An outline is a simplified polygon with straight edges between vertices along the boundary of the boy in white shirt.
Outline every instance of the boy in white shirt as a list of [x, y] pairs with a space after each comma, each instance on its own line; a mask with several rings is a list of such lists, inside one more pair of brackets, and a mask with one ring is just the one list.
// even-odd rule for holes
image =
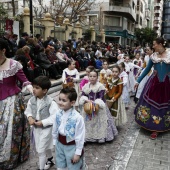
[[[54, 163], [54, 162], [52, 154], [53, 145], [52, 134], [52, 128], [56, 113], [59, 110], [57, 105], [55, 101], [49, 96], [47, 94], [48, 89], [51, 87], [51, 83], [48, 77], [44, 76], [40, 76], [33, 80], [33, 90], [34, 96], [29, 99], [26, 110], [25, 109], [25, 114], [28, 118], [29, 124], [33, 126], [33, 133], [35, 141], [35, 146], [39, 156], [39, 169], [41, 170], [48, 169], [55, 164]], [[48, 158], [47, 160], [46, 155], [46, 153]]]
[[83, 168], [83, 150], [85, 135], [85, 129], [84, 120], [83, 118], [73, 107], [77, 98], [77, 94], [74, 88], [65, 88], [60, 91], [58, 104], [60, 108], [61, 109], [57, 112], [55, 120], [53, 126], [53, 143], [55, 146], [56, 152], [56, 159], [57, 169], [60, 170], [79, 170]]

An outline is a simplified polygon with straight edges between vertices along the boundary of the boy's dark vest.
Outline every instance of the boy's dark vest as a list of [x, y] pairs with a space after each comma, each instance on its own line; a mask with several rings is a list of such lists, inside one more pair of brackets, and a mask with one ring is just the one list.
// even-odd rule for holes
[[[50, 116], [49, 109], [53, 100], [52, 98], [47, 95], [46, 95], [43, 100], [44, 100], [41, 105], [40, 110], [39, 108], [40, 120], [42, 120], [48, 118]], [[37, 111], [37, 103], [36, 99], [37, 100], [35, 96], [33, 96], [32, 98], [31, 96], [30, 103], [31, 103], [32, 115], [33, 119], [37, 120], [36, 119]]]

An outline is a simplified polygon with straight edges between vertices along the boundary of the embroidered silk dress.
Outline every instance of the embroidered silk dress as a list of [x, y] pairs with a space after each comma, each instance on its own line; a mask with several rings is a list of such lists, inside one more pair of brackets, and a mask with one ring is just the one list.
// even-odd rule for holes
[[[76, 70], [78, 69], [70, 70], [67, 68], [63, 70], [62, 79], [63, 83], [66, 83], [70, 81], [71, 80], [67, 77], [72, 77], [73, 79], [74, 84], [76, 92], [77, 92], [77, 96], [79, 93], [79, 85], [78, 81], [80, 80], [79, 72]], [[75, 106], [78, 106], [78, 97], [75, 104]]]
[[[85, 123], [86, 130], [85, 141], [93, 142], [97, 142], [101, 143], [106, 141], [110, 141], [114, 139], [114, 138], [118, 133], [116, 128], [114, 124], [114, 121], [107, 106], [106, 107], [104, 96], [105, 92], [105, 88], [101, 83], [97, 82], [96, 83], [94, 88], [92, 89], [90, 86], [90, 82], [83, 87], [82, 91], [82, 95], [80, 99], [79, 103], [81, 107], [81, 113], [84, 119]], [[99, 110], [96, 115], [94, 115], [90, 120], [84, 110], [84, 105], [86, 100], [91, 100], [95, 102], [95, 104], [98, 104], [99, 106]]]
[[119, 78], [114, 80], [115, 79], [107, 80], [107, 82], [106, 87], [108, 91], [108, 93], [106, 93], [105, 97], [107, 100], [111, 100], [114, 96], [114, 99], [116, 99], [116, 101], [114, 101], [110, 109], [110, 111], [112, 115], [115, 120], [115, 124], [116, 126], [120, 126], [126, 123], [127, 121], [127, 117], [124, 103], [123, 103], [121, 95], [122, 95], [123, 87], [123, 83], [121, 79]]
[[120, 78], [123, 82], [123, 88], [122, 95], [121, 95], [123, 103], [124, 103], [125, 107], [128, 107], [130, 103], [130, 99], [128, 89], [127, 82], [128, 84], [128, 75], [124, 70], [122, 73], [121, 72], [119, 76]]
[[89, 82], [89, 80], [88, 76], [84, 76], [80, 83], [80, 90], [82, 90], [83, 86]]
[[164, 131], [170, 130], [170, 51], [166, 49], [166, 58], [159, 58], [157, 53], [152, 54], [150, 58], [149, 62], [145, 70], [142, 74], [138, 79], [137, 82], [140, 83], [144, 77], [148, 74], [152, 67], [153, 66], [154, 66], [154, 70], [152, 75], [151, 75], [144, 88], [141, 95], [138, 103], [135, 109], [135, 119], [138, 124], [144, 128], [153, 131], [163, 132]]
[[20, 92], [21, 92], [21, 89], [17, 86], [16, 82], [19, 81], [22, 83], [22, 87], [25, 87], [30, 84], [26, 78], [22, 70], [22, 67], [20, 63], [14, 60], [10, 59], [10, 64], [8, 69], [6, 70], [0, 70], [0, 170], [4, 170], [13, 169], [19, 165], [17, 164], [23, 162], [28, 159], [29, 155], [30, 143], [30, 132], [28, 123], [24, 113], [25, 106], [23, 101], [23, 97]]

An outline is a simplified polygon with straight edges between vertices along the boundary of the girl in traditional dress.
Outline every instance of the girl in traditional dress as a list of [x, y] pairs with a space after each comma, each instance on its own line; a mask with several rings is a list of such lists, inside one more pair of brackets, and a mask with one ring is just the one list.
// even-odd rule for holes
[[[144, 66], [143, 65], [143, 62], [141, 58], [140, 53], [136, 53], [135, 58], [133, 61], [133, 64], [138, 65], [140, 67]], [[133, 71], [134, 75], [136, 76], [138, 72], [138, 68], [134, 68]]]
[[129, 109], [128, 108], [130, 103], [130, 99], [128, 89], [127, 82], [128, 84], [128, 75], [125, 71], [125, 65], [123, 62], [119, 64], [120, 70], [120, 75], [119, 76], [122, 81], [123, 81], [123, 85], [122, 98], [123, 104], [124, 102], [125, 108]]
[[139, 72], [142, 68], [137, 65], [136, 65], [133, 63], [129, 61], [129, 56], [126, 56], [125, 59], [125, 63], [124, 61], [125, 67], [125, 69], [128, 74], [129, 78], [127, 79], [129, 80], [128, 85], [128, 90], [130, 94], [130, 96], [134, 96], [135, 95], [135, 91], [134, 86], [136, 82], [134, 72], [133, 73], [134, 68], [137, 68]]
[[106, 89], [107, 89], [106, 98], [109, 102], [110, 107], [110, 111], [115, 120], [115, 122], [116, 126], [120, 126], [126, 123], [127, 122], [127, 118], [125, 108], [125, 106], [123, 102], [121, 97], [123, 89], [123, 83], [121, 79], [119, 78], [120, 70], [119, 66], [118, 65], [114, 65], [112, 71], [112, 79], [107, 80]]
[[[138, 100], [146, 83], [151, 75], [152, 75], [153, 71], [153, 67], [150, 72], [146, 75], [140, 83], [137, 90], [136, 96], [136, 100]], [[143, 73], [145, 69], [148, 64], [150, 57], [153, 53], [153, 51], [152, 47], [147, 47], [146, 50], [146, 55], [144, 59], [143, 69], [141, 73], [142, 74]]]
[[102, 64], [103, 68], [100, 72], [99, 82], [103, 84], [105, 87], [107, 80], [107, 76], [113, 73], [112, 72], [109, 68], [108, 70], [108, 62], [107, 61], [103, 61], [103, 66]]
[[22, 87], [23, 87], [22, 91], [26, 90], [26, 89], [33, 93], [33, 89], [30, 83], [25, 76], [22, 69], [22, 65], [18, 62], [14, 60], [6, 58], [5, 53], [8, 45], [5, 40], [0, 39], [0, 170], [7, 170], [16, 168], [19, 163], [23, 162], [29, 158], [30, 140], [30, 132], [28, 123], [27, 119], [24, 114], [25, 107], [22, 94], [20, 93], [21, 91], [16, 82], [18, 81], [22, 83]]
[[[66, 84], [70, 82], [71, 82], [75, 83], [73, 85], [78, 95], [79, 93], [79, 87], [78, 82], [80, 78], [78, 70], [75, 68], [75, 61], [68, 61], [68, 68], [64, 69], [62, 75], [62, 80], [64, 84]], [[75, 105], [77, 108], [78, 104], [78, 100], [77, 98]]]
[[158, 132], [162, 132], [170, 130], [170, 73], [170, 52], [167, 48], [166, 50], [165, 47], [166, 43], [163, 38], [159, 37], [160, 38], [156, 38], [153, 42], [153, 47], [155, 51], [150, 57], [150, 59], [147, 66], [145, 70], [137, 80], [137, 84], [135, 85], [135, 89], [142, 80], [150, 71], [154, 65], [154, 69], [153, 73], [148, 80], [143, 90], [139, 99], [139, 101], [135, 109], [135, 119], [138, 124], [142, 127], [150, 131], [152, 131], [151, 138], [152, 139], [156, 139], [158, 134]]
[[[106, 106], [104, 97], [105, 91], [105, 87], [99, 82], [98, 81], [98, 77], [97, 72], [93, 70], [93, 71], [90, 72], [89, 77], [89, 82], [83, 87], [82, 91], [82, 95], [80, 99], [79, 103], [81, 107], [81, 113], [84, 118], [85, 122], [86, 132], [85, 137], [85, 141], [93, 142], [97, 142], [102, 143], [106, 141], [110, 141], [114, 139], [114, 138], [117, 134], [118, 133], [116, 128], [114, 124], [114, 121], [107, 106]], [[99, 107], [99, 109], [97, 113], [94, 112], [92, 115], [88, 115], [84, 110], [84, 104], [88, 102], [93, 102], [94, 105], [98, 105]]]
[[84, 76], [80, 83], [80, 90], [82, 90], [83, 86], [89, 82], [89, 74], [93, 69], [94, 71], [94, 66], [88, 66], [86, 69], [86, 76]]

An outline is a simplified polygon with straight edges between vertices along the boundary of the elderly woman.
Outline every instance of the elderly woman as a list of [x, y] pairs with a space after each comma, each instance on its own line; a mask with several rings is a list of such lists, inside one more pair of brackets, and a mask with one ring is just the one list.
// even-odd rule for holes
[[156, 139], [158, 134], [158, 132], [162, 132], [170, 130], [170, 52], [169, 50], [165, 48], [166, 43], [163, 38], [159, 37], [160, 38], [156, 38], [153, 42], [153, 47], [155, 51], [150, 57], [148, 64], [144, 71], [141, 75], [137, 80], [137, 84], [135, 85], [135, 89], [142, 80], [150, 71], [154, 65], [154, 69], [153, 73], [148, 80], [145, 86], [139, 99], [139, 101], [135, 109], [135, 119], [138, 124], [142, 127], [150, 131], [152, 131], [151, 138], [152, 139]]

